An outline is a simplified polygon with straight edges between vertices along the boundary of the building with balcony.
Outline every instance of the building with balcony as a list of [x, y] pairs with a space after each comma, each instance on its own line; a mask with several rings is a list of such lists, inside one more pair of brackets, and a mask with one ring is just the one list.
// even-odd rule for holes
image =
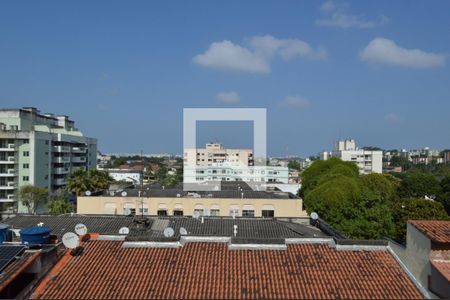
[[43, 187], [51, 191], [64, 187], [67, 183], [67, 178], [75, 169], [91, 169], [96, 167], [97, 153], [97, 143], [96, 139], [86, 137], [75, 127], [74, 122], [66, 116], [56, 116], [52, 114], [42, 114], [35, 108], [30, 107], [19, 109], [0, 109], [0, 203], [9, 203], [8, 209], [17, 209], [20, 213], [24, 209], [21, 204], [16, 202], [15, 195], [20, 187], [24, 185], [33, 185]]
[[382, 173], [383, 164], [382, 163], [383, 155], [382, 151], [375, 150], [371, 150], [359, 149], [356, 145], [356, 141], [352, 139], [350, 140], [336, 141], [334, 149], [332, 152], [325, 152], [321, 154], [321, 159], [325, 160], [330, 157], [336, 157], [346, 161], [354, 162], [358, 167], [360, 173], [363, 174], [378, 173]]
[[184, 158], [184, 183], [193, 184], [211, 181], [239, 181], [261, 183], [275, 182], [280, 183], [288, 183], [288, 175], [289, 171], [287, 167], [275, 166], [255, 165], [255, 163], [252, 149], [225, 149], [221, 143], [208, 143], [205, 148], [185, 149]]

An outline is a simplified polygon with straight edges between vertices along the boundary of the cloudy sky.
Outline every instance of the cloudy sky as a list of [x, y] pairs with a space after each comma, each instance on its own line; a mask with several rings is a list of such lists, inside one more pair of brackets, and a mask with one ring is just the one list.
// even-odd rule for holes
[[[395, 1], [163, 1], [121, 1], [27, 2], [0, 2], [0, 107], [36, 106], [42, 111], [70, 115], [85, 134], [98, 138], [100, 151], [111, 152], [182, 153], [182, 108], [257, 107], [267, 108], [268, 150], [269, 155], [310, 155], [332, 147], [334, 140], [341, 138], [356, 138], [360, 146], [378, 146], [386, 148], [411, 148], [427, 146], [438, 148], [450, 148], [450, 56], [450, 1]], [[231, 147], [252, 147], [252, 124], [248, 122], [198, 122], [198, 143], [219, 139]]]

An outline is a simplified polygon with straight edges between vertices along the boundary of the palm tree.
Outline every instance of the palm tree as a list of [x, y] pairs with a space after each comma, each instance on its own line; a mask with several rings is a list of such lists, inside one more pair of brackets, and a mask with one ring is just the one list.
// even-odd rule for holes
[[68, 191], [73, 192], [78, 196], [82, 193], [86, 191], [91, 189], [92, 185], [88, 174], [85, 170], [79, 169], [70, 174], [70, 175], [68, 179]]

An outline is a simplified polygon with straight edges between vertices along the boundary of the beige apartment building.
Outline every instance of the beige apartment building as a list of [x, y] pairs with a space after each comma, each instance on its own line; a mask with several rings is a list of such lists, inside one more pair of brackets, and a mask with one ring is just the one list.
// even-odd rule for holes
[[180, 216], [191, 216], [195, 213], [205, 216], [218, 216], [223, 217], [227, 216], [244, 217], [306, 217], [307, 213], [302, 206], [302, 199], [290, 193], [276, 191], [272, 192], [262, 191], [229, 191], [187, 192], [180, 190], [141, 190], [130, 190], [115, 192], [108, 192], [98, 196], [80, 196], [77, 200], [77, 214], [99, 214], [122, 215], [134, 214], [139, 215]]
[[252, 149], [228, 149], [224, 148], [222, 144], [218, 143], [209, 143], [203, 148], [199, 148], [185, 149], [184, 158], [184, 164], [188, 166], [225, 166], [223, 165], [232, 166], [253, 166], [254, 162], [253, 157], [253, 153]]

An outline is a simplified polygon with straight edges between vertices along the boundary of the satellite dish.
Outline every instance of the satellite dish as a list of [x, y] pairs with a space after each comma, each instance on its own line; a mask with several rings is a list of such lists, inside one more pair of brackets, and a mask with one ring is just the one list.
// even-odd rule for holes
[[125, 208], [124, 211], [124, 213], [126, 216], [130, 216], [131, 214], [131, 209], [129, 208]]
[[114, 191], [110, 191], [109, 195], [110, 193], [110, 196], [114, 196], [115, 195]]
[[172, 237], [172, 235], [173, 237], [175, 233], [173, 229], [174, 228], [168, 227], [165, 229], [164, 230], [164, 236], [168, 238]]
[[180, 235], [187, 235], [188, 234], [187, 230], [183, 227], [181, 227], [179, 231], [180, 233]]
[[201, 216], [200, 215], [199, 211], [194, 211], [193, 216], [193, 218], [197, 219]]
[[318, 214], [316, 212], [312, 212], [310, 215], [311, 219], [316, 220], [319, 218]]
[[70, 249], [74, 249], [78, 246], [79, 242], [79, 236], [76, 234], [72, 232], [68, 232], [63, 235], [62, 240], [65, 247]]
[[127, 196], [127, 192], [125, 191], [124, 190], [121, 194], [122, 197], [126, 197]]
[[121, 234], [125, 235], [129, 234], [129, 228], [127, 227], [123, 227], [119, 229], [119, 234]]
[[87, 190], [86, 192], [85, 190], [85, 195], [87, 196], [91, 196], [91, 191]]
[[79, 235], [81, 236], [87, 234], [87, 227], [83, 224], [77, 224], [75, 227], [75, 232]]
[[176, 197], [180, 198], [181, 196], [182, 195], [178, 193], [176, 196]]

